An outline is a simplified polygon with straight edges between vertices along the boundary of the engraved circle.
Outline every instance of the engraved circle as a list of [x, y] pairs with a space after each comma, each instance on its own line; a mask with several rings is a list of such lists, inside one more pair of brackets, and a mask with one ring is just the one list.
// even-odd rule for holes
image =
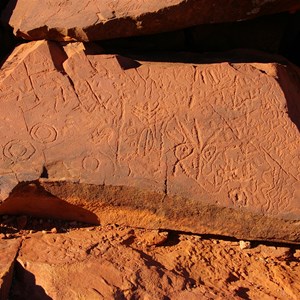
[[30, 133], [33, 139], [39, 142], [44, 143], [49, 143], [54, 142], [57, 138], [57, 131], [53, 126], [46, 124], [39, 123], [35, 125], [34, 125], [31, 130]]
[[82, 166], [85, 170], [90, 171], [96, 171], [99, 167], [100, 163], [99, 160], [91, 156], [88, 156], [84, 158], [82, 162]]
[[126, 129], [126, 134], [129, 136], [133, 136], [137, 134], [137, 129], [135, 127], [131, 126]]
[[5, 145], [3, 151], [4, 156], [14, 161], [24, 161], [30, 159], [36, 151], [32, 144], [26, 141], [14, 140], [12, 140]]

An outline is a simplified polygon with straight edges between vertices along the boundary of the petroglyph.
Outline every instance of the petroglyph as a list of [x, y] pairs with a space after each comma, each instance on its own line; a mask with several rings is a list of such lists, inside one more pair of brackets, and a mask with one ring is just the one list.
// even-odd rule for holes
[[33, 139], [42, 143], [49, 143], [54, 142], [57, 138], [57, 131], [54, 127], [47, 124], [44, 124], [40, 123], [35, 125], [31, 128], [30, 133]]
[[32, 144], [30, 142], [22, 140], [12, 140], [5, 145], [3, 149], [3, 155], [7, 158], [11, 160], [15, 163], [19, 162], [20, 161], [25, 161], [30, 159], [34, 154], [36, 150]]
[[82, 166], [85, 170], [89, 171], [93, 172], [91, 171], [96, 171], [99, 167], [100, 163], [98, 159], [91, 156], [88, 156], [84, 158], [82, 162]]
[[[4, 178], [7, 160], [13, 162], [16, 172], [27, 174], [23, 163], [34, 155], [41, 157], [33, 168], [42, 170], [41, 161], [50, 166], [61, 164], [68, 167], [61, 174], [68, 174], [68, 180], [90, 184], [133, 187], [145, 191], [153, 191], [161, 194], [161, 198], [179, 196], [196, 203], [197, 201], [225, 206], [255, 213], [284, 218], [299, 218], [299, 134], [296, 126], [289, 117], [287, 110], [287, 101], [297, 101], [284, 93], [276, 78], [261, 72], [250, 64], [237, 64], [233, 66], [227, 63], [200, 65], [138, 62], [112, 55], [86, 55], [81, 49], [61, 62], [64, 72], [59, 71], [53, 63], [50, 53], [62, 51], [61, 47], [51, 42], [34, 42], [18, 47], [23, 54], [18, 64], [15, 57], [14, 68], [4, 63], [2, 68], [0, 85], [2, 108], [0, 115], [2, 158], [0, 156], [0, 176]], [[43, 57], [44, 63], [38, 65], [38, 73], [24, 66], [36, 60], [35, 55]], [[288, 70], [278, 65], [265, 65], [275, 69], [279, 76], [289, 76]], [[38, 86], [35, 78], [39, 75], [43, 82], [55, 82], [57, 86], [54, 92], [52, 85]], [[13, 82], [17, 91], [5, 94], [5, 89], [9, 90]], [[16, 126], [20, 126], [17, 137], [14, 130]], [[295, 95], [300, 96], [295, 85]], [[56, 168], [56, 178], [60, 171]]]

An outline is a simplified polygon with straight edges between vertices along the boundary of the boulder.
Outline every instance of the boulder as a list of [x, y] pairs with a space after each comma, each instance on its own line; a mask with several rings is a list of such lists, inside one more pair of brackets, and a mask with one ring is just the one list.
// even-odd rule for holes
[[164, 229], [235, 236], [242, 239], [263, 239], [300, 242], [299, 169], [299, 70], [291, 64], [226, 62], [199, 64], [170, 63], [138, 61], [117, 55], [93, 54], [80, 43], [63, 47], [53, 42], [39, 41], [18, 46], [0, 70], [1, 127], [0, 186], [1, 195], [0, 213], [31, 213], [41, 216], [64, 217], [88, 222], [106, 224], [111, 223], [156, 229]]
[[56, 234], [36, 232], [27, 234], [24, 240], [17, 259], [13, 284], [10, 294], [12, 300], [25, 299], [145, 299], [200, 300], [220, 299], [298, 299], [300, 288], [299, 278], [300, 274], [300, 263], [296, 253], [292, 255], [285, 255], [300, 247], [282, 248], [268, 247], [264, 245], [258, 245], [254, 248], [241, 250], [237, 241], [209, 239], [188, 234], [170, 232], [168, 239], [163, 245], [148, 245], [149, 237], [157, 236], [157, 233], [143, 229], [132, 229], [120, 226], [101, 226], [97, 227], [79, 228]]
[[11, 0], [3, 16], [14, 29], [15, 34], [29, 40], [48, 39], [62, 41], [90, 41], [157, 33], [175, 30], [201, 24], [237, 21], [253, 18], [257, 16], [285, 11], [293, 11], [299, 9], [300, 5], [298, 0], [275, 0], [271, 1], [259, 0], [254, 1], [240, 0], [215, 0], [211, 1], [201, 0], [136, 1], [123, 0], [119, 1], [98, 1], [82, 0], [70, 1], [58, 0], [47, 2], [32, 0], [29, 7], [27, 0]]
[[38, 234], [34, 235], [24, 243], [17, 260], [16, 279], [13, 292], [14, 299], [22, 299], [15, 297], [19, 295], [26, 298], [41, 299], [76, 299], [162, 299], [167, 295], [172, 297], [188, 288], [192, 281], [179, 274], [167, 269], [149, 258], [141, 251], [132, 248], [118, 242], [118, 238], [97, 231], [93, 232], [76, 231], [65, 234], [51, 234], [42, 236]]
[[19, 250], [21, 243], [21, 239], [19, 239], [5, 240], [0, 238], [0, 299], [3, 300], [8, 300], [9, 298], [9, 292], [10, 290], [13, 277], [14, 267], [15, 263], [15, 259]]

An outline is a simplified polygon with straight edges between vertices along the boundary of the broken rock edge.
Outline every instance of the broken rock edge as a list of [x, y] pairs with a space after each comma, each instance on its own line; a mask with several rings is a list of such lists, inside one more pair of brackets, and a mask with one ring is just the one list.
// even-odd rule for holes
[[[182, 11], [187, 11], [191, 14], [195, 11], [199, 11], [199, 7], [198, 0], [192, 0], [188, 1], [183, 1], [177, 4], [161, 8], [156, 11], [144, 12], [135, 17], [126, 15], [112, 18], [102, 22], [97, 21], [92, 25], [81, 28], [74, 27], [70, 28], [50, 27], [46, 23], [41, 26], [25, 32], [20, 29], [14, 29], [14, 34], [18, 37], [29, 40], [41, 40], [45, 39], [62, 42], [65, 41], [70, 42], [74, 41], [87, 42], [134, 36], [148, 35], [178, 30], [207, 23], [220, 23], [237, 21], [242, 21], [269, 14], [265, 12], [266, 8], [270, 8], [268, 1], [254, 4], [258, 6], [258, 12], [246, 12], [244, 17], [237, 15], [236, 18], [225, 18], [219, 21], [213, 20], [209, 22], [203, 20], [199, 22], [199, 20], [192, 17], [186, 17], [183, 24], [176, 22]], [[12, 12], [9, 8], [8, 11], [4, 11], [2, 18], [8, 23]], [[275, 9], [271, 9], [271, 13], [279, 13], [289, 10], [281, 7], [280, 3]], [[147, 24], [158, 24], [153, 28]], [[125, 33], [122, 31], [124, 27], [128, 29]]]
[[[81, 199], [80, 208], [96, 215], [97, 221], [86, 221], [96, 225], [103, 225], [114, 224], [139, 228], [179, 231], [195, 234], [207, 234], [229, 236], [239, 239], [279, 242], [300, 243], [300, 223], [299, 219], [287, 220], [227, 207], [204, 203], [203, 201], [194, 201], [181, 197], [168, 195], [151, 191], [140, 190], [136, 188], [123, 186], [95, 185], [64, 180], [46, 179], [41, 178], [37, 180], [19, 183], [13, 190], [10, 196], [4, 201], [9, 201], [17, 190], [34, 185], [48, 195], [65, 203], [74, 205], [72, 200]], [[18, 211], [27, 213], [26, 201], [24, 201], [24, 208], [18, 206]], [[41, 210], [41, 214], [32, 214], [38, 217], [45, 217], [45, 212]], [[43, 198], [43, 194], [36, 194], [35, 198]], [[58, 218], [53, 215], [47, 217]], [[83, 221], [75, 218], [75, 221]]]
[[[289, 241], [300, 242], [300, 234], [293, 234], [294, 238], [289, 238], [277, 236], [275, 231], [272, 233], [271, 227], [267, 237], [264, 235], [260, 235], [257, 230], [258, 224], [274, 224], [279, 222], [281, 225], [277, 227], [295, 225], [298, 230], [300, 225], [298, 219], [286, 220], [275, 218], [276, 217], [265, 216], [247, 212], [242, 212], [241, 209], [237, 210], [230, 208], [213, 205], [209, 205], [206, 207], [211, 207], [211, 210], [216, 212], [214, 216], [222, 216], [220, 219], [226, 222], [234, 216], [234, 219], [238, 219], [241, 220], [240, 226], [249, 228], [254, 227], [249, 231], [248, 229], [249, 234], [240, 236], [240, 238], [244, 238], [260, 240], [265, 240], [267, 239], [277, 241]], [[64, 47], [58, 43], [50, 41], [38, 41], [36, 46], [38, 47], [40, 43], [46, 42], [49, 47], [54, 47], [62, 53], [63, 59], [58, 61], [54, 59], [54, 64], [58, 71], [67, 77], [73, 87], [72, 80], [64, 69], [63, 65], [66, 60], [71, 57], [67, 52]], [[219, 234], [230, 235], [235, 237], [239, 237], [235, 230], [230, 229], [228, 233], [220, 224], [207, 224], [207, 222], [211, 222], [212, 218], [202, 217], [206, 221], [201, 220], [202, 223], [197, 225], [198, 227], [205, 228], [205, 233], [212, 234]], [[27, 181], [19, 180], [17, 174], [14, 173], [17, 182], [14, 189], [19, 186], [25, 184], [38, 183], [39, 185], [42, 181], [44, 183], [48, 181], [41, 178], [41, 175], [36, 174]], [[204, 233], [199, 230], [195, 230], [192, 226], [188, 226], [182, 230], [193, 233]], [[164, 200], [172, 197], [178, 199], [178, 196], [172, 196], [162, 193], [162, 199]], [[269, 74], [254, 64], [253, 66], [264, 73], [267, 76], [274, 77], [274, 74]], [[174, 226], [165, 227], [165, 229], [178, 230], [181, 229]], [[59, 182], [70, 183], [66, 181], [52, 179], [52, 182]], [[72, 180], [71, 184], [80, 184], [76, 180]], [[40, 168], [42, 174], [46, 161]], [[182, 201], [188, 202], [190, 200], [182, 198]], [[249, 220], [243, 220], [246, 215], [248, 216]], [[116, 188], [128, 188], [124, 186], [125, 187], [113, 187]], [[91, 184], [84, 184], [87, 185], [97, 187]], [[263, 231], [268, 231], [268, 227], [264, 226], [267, 228]], [[229, 224], [238, 223], [236, 222], [232, 222]], [[163, 227], [158, 227], [159, 229], [163, 229]], [[129, 206], [129, 210], [133, 208]], [[138, 62], [134, 60], [132, 61], [138, 63]], [[274, 64], [280, 64], [278, 62]], [[104, 185], [99, 187], [105, 187]], [[211, 212], [209, 216], [212, 216]], [[199, 203], [203, 206], [204, 204]], [[84, 50], [79, 50], [84, 52]]]

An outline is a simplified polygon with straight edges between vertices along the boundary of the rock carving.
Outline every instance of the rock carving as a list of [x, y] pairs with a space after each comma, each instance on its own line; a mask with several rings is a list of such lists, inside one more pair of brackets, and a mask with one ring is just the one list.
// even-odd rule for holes
[[[130, 59], [113, 55], [88, 55], [81, 49], [67, 57], [66, 49], [52, 42], [38, 41], [19, 46], [3, 66], [0, 73], [0, 94], [1, 100], [0, 123], [0, 138], [3, 155], [0, 159], [1, 182], [10, 181], [13, 173], [20, 182], [38, 180], [44, 165], [47, 169], [49, 182], [54, 180], [113, 188], [124, 187], [119, 197], [128, 199], [120, 204], [116, 197], [110, 205], [120, 205], [128, 210], [147, 211], [146, 201], [152, 201], [150, 211], [160, 216], [159, 221], [136, 219], [148, 227], [177, 227], [169, 222], [170, 216], [160, 215], [163, 202], [172, 210], [183, 202], [195, 214], [200, 204], [235, 210], [248, 214], [292, 222], [300, 219], [299, 192], [299, 132], [295, 123], [290, 119], [288, 110], [292, 103], [299, 100], [296, 78], [298, 72], [291, 66], [287, 68], [279, 64], [247, 63], [189, 64], [136, 62]], [[189, 222], [179, 213], [178, 230], [198, 231], [197, 217], [189, 216]], [[96, 196], [85, 194], [86, 208], [90, 197], [95, 197], [105, 206], [109, 192]], [[294, 90], [287, 92], [282, 85], [286, 77], [295, 81]], [[91, 210], [101, 219], [105, 213], [93, 202]], [[299, 240], [299, 226], [293, 223], [298, 233], [289, 239]], [[76, 197], [72, 193], [62, 199], [72, 202]], [[57, 188], [48, 184], [51, 193]], [[238, 234], [229, 228], [227, 234]], [[7, 196], [7, 192], [2, 195], [3, 204]], [[153, 200], [143, 196], [153, 194]], [[42, 184], [47, 190], [47, 183]], [[235, 224], [236, 220], [227, 221]]]

